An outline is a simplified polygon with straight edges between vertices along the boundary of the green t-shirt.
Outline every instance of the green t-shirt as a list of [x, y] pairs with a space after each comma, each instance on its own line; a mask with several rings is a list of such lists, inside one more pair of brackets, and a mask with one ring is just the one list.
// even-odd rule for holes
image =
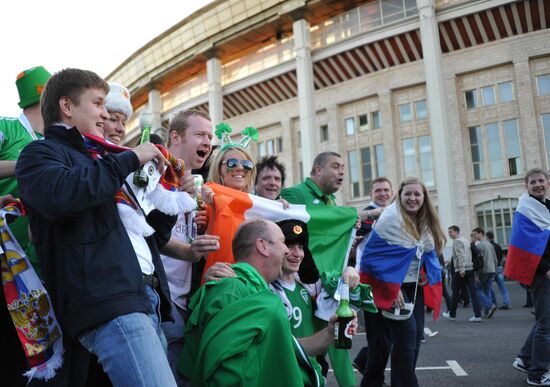
[[291, 204], [315, 205], [330, 206], [335, 206], [335, 194], [325, 195], [315, 183], [312, 179], [308, 177], [305, 182], [282, 190], [281, 197], [286, 200]]
[[[41, 135], [33, 131], [25, 116], [23, 114], [18, 118], [0, 117], [0, 160], [17, 160], [21, 151], [24, 147], [35, 139], [41, 138]], [[25, 216], [21, 216], [12, 223], [9, 224], [10, 229], [19, 243], [25, 251], [35, 270], [40, 274], [38, 262], [34, 249], [30, 246], [28, 234], [28, 218]], [[12, 194], [17, 199], [19, 196], [18, 186], [15, 176], [0, 179], [0, 195]]]

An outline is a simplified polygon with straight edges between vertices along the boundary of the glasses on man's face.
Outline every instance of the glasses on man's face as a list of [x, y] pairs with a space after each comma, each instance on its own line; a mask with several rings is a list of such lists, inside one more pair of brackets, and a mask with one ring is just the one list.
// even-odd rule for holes
[[248, 171], [252, 170], [254, 166], [253, 162], [247, 159], [228, 158], [230, 159], [228, 159], [223, 161], [222, 164], [227, 166], [226, 167], [229, 169], [237, 168], [238, 164], [242, 166], [244, 170]]

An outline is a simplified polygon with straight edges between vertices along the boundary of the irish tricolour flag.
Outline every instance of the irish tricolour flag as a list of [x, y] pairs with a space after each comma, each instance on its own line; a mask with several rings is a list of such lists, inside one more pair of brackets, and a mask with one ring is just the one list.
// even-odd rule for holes
[[310, 239], [309, 247], [320, 272], [336, 270], [342, 271], [347, 262], [352, 238], [355, 232], [354, 226], [357, 219], [357, 212], [355, 208], [348, 207], [291, 205], [285, 210], [280, 202], [271, 200], [245, 193], [213, 183], [206, 183], [215, 193], [213, 207], [209, 209], [209, 219], [208, 234], [220, 236], [220, 248], [217, 252], [209, 254], [206, 261], [205, 271], [216, 262], [225, 262], [234, 263], [231, 245], [233, 237], [240, 223], [247, 219], [260, 218], [276, 222], [286, 219], [298, 219], [307, 223]]
[[544, 204], [527, 194], [523, 194], [520, 198], [513, 219], [512, 230], [505, 268], [504, 275], [527, 285], [531, 285], [534, 279], [535, 273], [550, 237], [550, 213]]

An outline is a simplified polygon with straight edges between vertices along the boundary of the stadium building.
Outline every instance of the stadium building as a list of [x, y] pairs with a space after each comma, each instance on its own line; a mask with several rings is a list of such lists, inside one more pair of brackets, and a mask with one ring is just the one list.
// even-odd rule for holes
[[405, 176], [421, 176], [435, 200], [444, 227], [457, 223], [466, 235], [475, 226], [494, 230], [498, 243], [507, 245], [513, 210], [524, 188], [523, 173], [534, 166], [550, 169], [550, 0], [339, 0], [218, 0], [200, 9], [138, 50], [107, 77], [130, 88], [135, 113], [128, 125], [127, 142], [135, 144], [139, 136], [140, 117], [147, 117], [160, 132], [176, 110], [195, 108], [209, 113], [215, 123], [228, 122], [236, 133], [248, 126], [258, 127], [261, 139], [251, 147], [255, 157], [276, 153], [288, 168], [287, 185], [299, 183], [308, 175], [314, 155], [322, 151], [338, 151], [346, 161], [346, 182], [338, 194], [339, 203], [360, 208], [369, 202], [370, 181], [377, 176], [388, 176], [396, 186]]

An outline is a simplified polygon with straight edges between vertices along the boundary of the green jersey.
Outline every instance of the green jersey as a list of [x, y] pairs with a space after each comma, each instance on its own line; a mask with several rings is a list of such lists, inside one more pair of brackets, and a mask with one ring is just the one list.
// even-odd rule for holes
[[288, 284], [282, 281], [280, 281], [283, 288], [292, 308], [292, 313], [289, 319], [293, 335], [297, 338], [311, 336], [315, 331], [313, 323], [313, 302], [312, 298], [308, 292], [300, 283]]
[[[35, 139], [41, 138], [41, 135], [33, 131], [28, 120], [23, 113], [17, 118], [0, 117], [0, 160], [7, 160], [14, 161], [18, 159], [20, 153], [25, 146]], [[25, 216], [21, 216], [8, 226], [21, 246], [26, 252], [29, 259], [39, 274], [39, 267], [33, 248], [29, 245], [28, 228], [28, 218]], [[0, 195], [5, 195], [10, 194], [17, 198], [19, 197], [19, 193], [17, 183], [15, 176], [0, 179]]]

